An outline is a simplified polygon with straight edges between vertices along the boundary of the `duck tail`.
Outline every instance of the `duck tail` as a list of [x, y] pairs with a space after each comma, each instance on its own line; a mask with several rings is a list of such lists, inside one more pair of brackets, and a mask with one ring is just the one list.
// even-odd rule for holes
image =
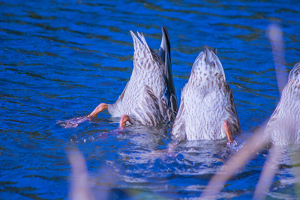
[[150, 52], [151, 52], [149, 47], [143, 34], [144, 33], [141, 33], [137, 32], [138, 36], [147, 50]]
[[159, 55], [165, 63], [165, 60], [167, 53], [170, 61], [171, 61], [170, 49], [170, 45], [169, 36], [167, 30], [165, 26], [163, 26], [162, 29], [162, 39], [161, 44], [159, 50]]
[[165, 26], [163, 26], [162, 29], [162, 40], [161, 45], [159, 49], [159, 56], [161, 57], [165, 64], [164, 66], [165, 68], [164, 70], [166, 78], [167, 86], [168, 90], [169, 90], [171, 105], [173, 111], [176, 112], [177, 112], [178, 108], [177, 100], [175, 90], [172, 74], [171, 54], [171, 49], [168, 31], [167, 30]]
[[151, 55], [152, 60], [153, 59], [151, 51], [149, 47], [143, 34], [138, 32], [137, 31], [138, 37], [131, 31], [130, 32], [133, 39], [134, 45], [135, 54], [136, 53], [145, 52], [146, 50], [147, 54], [145, 55]]

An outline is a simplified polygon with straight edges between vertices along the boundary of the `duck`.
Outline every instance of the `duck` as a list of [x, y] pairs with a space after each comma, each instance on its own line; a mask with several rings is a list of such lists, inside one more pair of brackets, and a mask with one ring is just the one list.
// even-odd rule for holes
[[143, 34], [138, 32], [137, 31], [137, 36], [130, 30], [134, 45], [133, 70], [130, 79], [125, 88], [114, 104], [100, 103], [88, 116], [88, 118], [96, 118], [99, 113], [106, 110], [114, 117], [120, 117], [120, 127], [124, 127], [128, 124], [140, 124], [150, 126], [155, 126], [174, 121], [178, 110], [178, 106], [172, 74], [171, 55], [171, 49], [168, 31], [164, 25], [162, 28], [162, 41], [158, 53], [149, 47]]
[[292, 144], [300, 144], [300, 124], [296, 122], [300, 119], [300, 61], [294, 65], [294, 67], [290, 72], [288, 78], [288, 82], [282, 91], [282, 94], [279, 102], [276, 108], [270, 118], [266, 126], [264, 133], [264, 138], [270, 140], [274, 145], [279, 146], [286, 146]]
[[300, 137], [300, 126], [298, 122], [300, 117], [300, 62], [296, 63], [287, 76], [285, 76], [285, 66], [282, 70], [282, 63], [284, 63], [284, 54], [282, 32], [281, 28], [276, 24], [270, 24], [267, 32], [269, 37], [272, 48], [279, 93], [281, 97], [274, 111], [269, 119], [259, 127], [254, 130], [249, 138], [244, 142], [242, 146], [223, 166], [211, 179], [205, 189], [202, 193], [200, 198], [205, 199], [215, 199], [220, 190], [223, 189], [227, 181], [233, 176], [247, 163], [264, 148], [268, 153], [266, 161], [263, 166], [254, 192], [253, 199], [265, 199], [271, 186], [274, 181], [274, 177], [277, 172], [279, 166], [294, 164], [296, 160], [289, 158], [294, 158], [295, 153], [299, 151]]
[[[226, 182], [243, 166], [255, 155], [262, 149], [267, 146], [269, 150], [267, 161], [264, 165], [254, 193], [254, 199], [264, 199], [273, 181], [274, 177], [280, 163], [282, 162], [279, 162], [284, 154], [291, 156], [288, 152], [294, 149], [298, 149], [300, 142], [300, 126], [298, 122], [300, 117], [300, 61], [294, 65], [288, 76], [288, 81], [281, 93], [281, 98], [269, 120], [267, 123], [253, 132], [251, 137], [245, 142], [242, 149], [241, 149], [225, 163], [219, 172], [214, 175], [200, 197], [204, 199], [211, 198], [209, 199], [215, 198], [217, 194], [223, 187]], [[287, 161], [289, 166], [290, 159], [283, 159], [283, 163]]]
[[194, 62], [188, 82], [181, 91], [181, 101], [178, 113], [173, 125], [172, 134], [176, 139], [178, 143], [185, 140], [212, 140], [228, 138], [229, 143], [233, 143], [234, 140], [232, 135], [240, 130], [240, 121], [236, 109], [232, 92], [228, 83], [227, 83], [223, 67], [217, 55], [217, 49], [212, 50], [206, 45], [203, 50], [197, 57]]

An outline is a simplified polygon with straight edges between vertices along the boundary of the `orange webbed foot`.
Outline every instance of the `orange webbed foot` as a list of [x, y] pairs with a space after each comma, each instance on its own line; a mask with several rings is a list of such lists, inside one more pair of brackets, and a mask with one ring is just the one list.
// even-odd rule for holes
[[104, 103], [102, 103], [98, 105], [90, 115], [88, 115], [89, 118], [94, 117], [92, 118], [97, 118], [98, 113], [99, 113], [107, 109], [108, 109], [108, 104]]
[[227, 136], [229, 142], [231, 145], [234, 141], [234, 140], [231, 133], [230, 128], [230, 127], [229, 123], [225, 120], [223, 123], [223, 127]]
[[119, 127], [121, 128], [125, 127], [127, 121], [130, 122], [130, 120], [129, 116], [124, 114], [124, 116], [123, 114], [120, 120]]

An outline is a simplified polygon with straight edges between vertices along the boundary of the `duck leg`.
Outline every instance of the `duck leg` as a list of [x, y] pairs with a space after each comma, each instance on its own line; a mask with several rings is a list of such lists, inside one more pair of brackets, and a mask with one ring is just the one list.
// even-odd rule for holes
[[234, 140], [233, 139], [230, 129], [230, 127], [229, 123], [225, 120], [223, 123], [223, 127], [224, 129], [230, 144], [232, 144]]
[[77, 127], [79, 124], [89, 120], [91, 120], [91, 118], [97, 118], [98, 113], [104, 111], [102, 110], [108, 109], [108, 104], [104, 103], [101, 103], [96, 107], [92, 113], [87, 116], [78, 117], [64, 121], [58, 121], [57, 124], [59, 124], [64, 127], [67, 128]]
[[127, 121], [131, 122], [130, 119], [131, 118], [127, 115], [126, 114], [122, 115], [122, 116], [120, 120], [119, 127], [121, 128], [125, 127]]
[[108, 109], [108, 104], [104, 103], [102, 103], [98, 105], [91, 114], [88, 115], [88, 117], [98, 118], [97, 117], [98, 113], [99, 113], [107, 109]]

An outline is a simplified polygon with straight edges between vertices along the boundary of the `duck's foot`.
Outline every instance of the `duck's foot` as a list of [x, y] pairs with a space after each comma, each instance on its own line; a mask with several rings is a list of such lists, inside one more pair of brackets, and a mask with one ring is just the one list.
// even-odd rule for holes
[[57, 121], [56, 124], [60, 124], [62, 126], [66, 128], [76, 128], [79, 124], [89, 120], [91, 120], [91, 118], [97, 118], [98, 113], [103, 111], [104, 110], [108, 108], [108, 104], [104, 103], [102, 103], [98, 105], [91, 114], [87, 116], [77, 117], [69, 120], [63, 121]]
[[223, 127], [227, 136], [228, 139], [227, 146], [228, 147], [234, 150], [238, 150], [243, 147], [243, 145], [242, 143], [239, 147], [238, 144], [233, 138], [230, 130], [230, 126], [228, 122], [226, 121], [223, 122]]
[[123, 114], [120, 120], [119, 126], [120, 128], [124, 128], [126, 126], [126, 122], [130, 122], [131, 124], [130, 117], [129, 116], [124, 114], [124, 116]]
[[88, 115], [89, 118], [94, 117], [92, 118], [97, 118], [98, 113], [99, 113], [107, 109], [108, 109], [108, 104], [104, 103], [102, 103], [98, 105], [90, 115]]
[[82, 116], [84, 117], [78, 117], [71, 119], [63, 121], [60, 120], [55, 123], [58, 124], [63, 127], [66, 128], [76, 128], [78, 125], [79, 124], [89, 120], [90, 119], [86, 116]]
[[230, 127], [229, 123], [225, 120], [223, 123], [223, 127], [227, 136], [228, 140], [230, 144], [234, 142], [234, 140], [231, 133], [230, 128]]

